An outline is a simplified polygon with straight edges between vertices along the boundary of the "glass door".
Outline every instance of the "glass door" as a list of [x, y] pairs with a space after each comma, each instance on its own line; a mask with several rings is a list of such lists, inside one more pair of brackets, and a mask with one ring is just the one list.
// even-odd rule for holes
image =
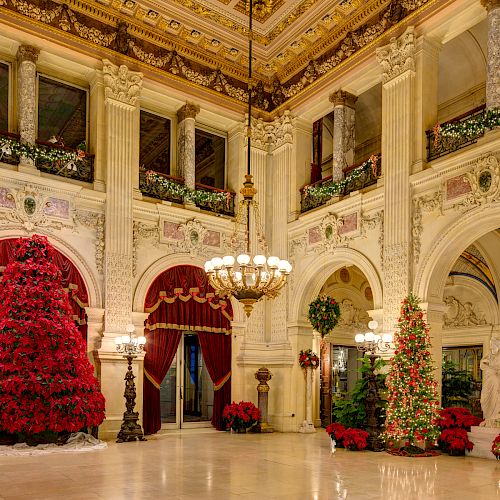
[[163, 430], [198, 427], [210, 427], [213, 409], [213, 385], [204, 362], [197, 334], [186, 331], [182, 336], [177, 352], [172, 364], [160, 386], [160, 411]]

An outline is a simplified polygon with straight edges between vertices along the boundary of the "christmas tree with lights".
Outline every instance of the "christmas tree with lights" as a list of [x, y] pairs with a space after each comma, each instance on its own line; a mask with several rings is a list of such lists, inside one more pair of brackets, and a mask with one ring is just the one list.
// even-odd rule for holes
[[87, 357], [86, 348], [78, 328], [72, 318], [72, 311], [67, 294], [63, 288], [61, 273], [52, 260], [54, 250], [45, 237], [35, 235], [29, 238], [20, 238], [16, 244], [13, 260], [6, 267], [0, 286], [0, 432], [16, 435], [19, 441], [26, 440], [34, 444], [45, 439], [50, 440], [59, 434], [72, 432], [98, 425], [104, 420], [104, 398], [100, 391], [99, 384], [93, 373], [93, 368]]
[[392, 449], [398, 443], [403, 443], [404, 450], [414, 454], [424, 451], [414, 445], [419, 442], [435, 443], [440, 434], [437, 425], [439, 418], [439, 405], [437, 391], [437, 385], [434, 379], [430, 345], [429, 330], [423, 318], [423, 312], [418, 304], [418, 299], [412, 293], [402, 301], [401, 312], [398, 324], [398, 330], [395, 334], [394, 341], [396, 348], [392, 361], [391, 370], [386, 380], [388, 391], [388, 401], [384, 437]]

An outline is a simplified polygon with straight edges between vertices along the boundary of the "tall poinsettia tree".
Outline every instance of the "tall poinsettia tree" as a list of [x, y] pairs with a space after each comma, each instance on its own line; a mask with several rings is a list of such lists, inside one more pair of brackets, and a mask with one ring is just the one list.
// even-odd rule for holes
[[407, 446], [413, 446], [418, 442], [425, 441], [434, 443], [440, 434], [437, 426], [440, 416], [436, 382], [434, 381], [432, 361], [430, 353], [430, 345], [429, 330], [423, 317], [423, 312], [418, 304], [418, 300], [412, 293], [402, 302], [398, 328], [395, 334], [394, 341], [396, 348], [392, 362], [391, 370], [387, 377], [386, 382], [388, 390], [388, 403], [386, 411], [385, 436], [390, 446], [394, 446], [395, 442], [401, 441]]
[[16, 244], [13, 260], [6, 266], [0, 286], [0, 431], [16, 434], [34, 435], [48, 431], [59, 433], [77, 431], [85, 427], [98, 425], [104, 420], [104, 398], [100, 391], [99, 384], [93, 373], [93, 368], [86, 355], [86, 349], [80, 333], [72, 318], [72, 313], [67, 294], [62, 286], [61, 273], [52, 260], [54, 250], [45, 237], [35, 235], [29, 238], [20, 238]]

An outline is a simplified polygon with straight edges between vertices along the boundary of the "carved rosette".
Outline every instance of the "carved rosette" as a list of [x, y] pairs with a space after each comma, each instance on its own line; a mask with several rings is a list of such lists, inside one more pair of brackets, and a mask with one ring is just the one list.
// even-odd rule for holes
[[143, 73], [130, 71], [125, 65], [118, 66], [105, 59], [103, 61], [103, 68], [105, 92], [105, 98], [118, 101], [122, 103], [134, 106], [137, 104], [142, 88]]
[[[21, 141], [33, 144], [35, 143], [36, 135], [35, 127], [36, 123], [36, 64], [40, 50], [31, 46], [21, 45], [18, 50], [17, 54], [18, 68], [18, 128]], [[33, 160], [24, 157], [20, 159], [22, 163], [33, 165]]]
[[414, 59], [415, 47], [414, 27], [410, 26], [406, 30], [399, 38], [392, 37], [389, 44], [376, 50], [377, 59], [383, 69], [382, 78], [383, 83], [386, 83], [409, 70], [414, 71], [415, 67]]

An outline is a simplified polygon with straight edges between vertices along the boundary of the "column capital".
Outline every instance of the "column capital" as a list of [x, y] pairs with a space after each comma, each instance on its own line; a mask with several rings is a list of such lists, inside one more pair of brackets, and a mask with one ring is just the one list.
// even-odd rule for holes
[[486, 9], [488, 12], [495, 9], [500, 8], [500, 0], [481, 0], [481, 5], [486, 8]]
[[415, 51], [415, 44], [414, 27], [410, 25], [399, 38], [392, 37], [389, 44], [380, 48], [376, 49], [376, 57], [383, 70], [382, 78], [384, 84], [408, 70], [414, 71], [415, 67], [414, 57]]
[[26, 61], [36, 63], [40, 52], [38, 48], [28, 45], [20, 45], [17, 52], [16, 56], [19, 63]]
[[357, 96], [346, 91], [340, 89], [329, 96], [329, 100], [333, 103], [334, 107], [339, 106], [346, 106], [350, 108], [355, 109], [355, 104], [358, 98]]
[[142, 87], [143, 74], [140, 72], [135, 72], [131, 71], [124, 65], [117, 66], [107, 59], [103, 59], [103, 69], [105, 93], [105, 98], [118, 101], [125, 104], [135, 106], [139, 98]]
[[180, 123], [186, 119], [186, 118], [190, 118], [195, 119], [197, 114], [200, 112], [200, 106], [195, 104], [191, 102], [188, 102], [177, 111], [178, 123]]

